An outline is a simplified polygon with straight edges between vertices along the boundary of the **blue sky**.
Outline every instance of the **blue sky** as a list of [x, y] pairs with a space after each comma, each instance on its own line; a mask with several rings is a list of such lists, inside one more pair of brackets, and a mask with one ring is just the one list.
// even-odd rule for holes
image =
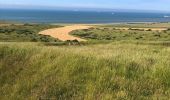
[[0, 0], [0, 6], [3, 7], [24, 7], [43, 7], [41, 6], [50, 7], [68, 7], [85, 8], [103, 8], [120, 9], [128, 9], [145, 10], [155, 10], [170, 11], [170, 0]]

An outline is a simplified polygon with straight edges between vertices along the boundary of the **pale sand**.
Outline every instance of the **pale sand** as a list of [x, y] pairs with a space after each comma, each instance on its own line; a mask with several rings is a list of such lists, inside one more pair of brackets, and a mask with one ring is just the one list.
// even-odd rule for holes
[[0, 26], [10, 26], [12, 24], [0, 24]]
[[55, 28], [49, 29], [39, 32], [39, 34], [48, 35], [49, 35], [60, 40], [64, 41], [71, 40], [75, 40], [75, 39], [79, 41], [85, 41], [87, 40], [83, 39], [73, 36], [69, 34], [71, 31], [82, 29], [87, 29], [93, 26], [83, 25], [69, 25], [71, 26], [67, 26], [59, 28]]

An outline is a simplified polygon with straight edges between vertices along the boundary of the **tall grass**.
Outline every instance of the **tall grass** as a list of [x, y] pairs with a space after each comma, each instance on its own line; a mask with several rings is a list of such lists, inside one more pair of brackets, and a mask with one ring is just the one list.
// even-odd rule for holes
[[140, 100], [163, 99], [168, 100], [170, 96], [170, 47], [163, 46], [159, 45], [146, 45], [139, 44], [114, 42], [109, 44], [90, 45], [86, 46], [71, 46], [51, 47], [44, 46], [40, 44], [30, 43], [0, 43], [0, 100], [6, 100], [41, 99], [53, 99], [62, 100], [68, 99], [83, 100], [109, 100], [113, 99], [120, 100]]

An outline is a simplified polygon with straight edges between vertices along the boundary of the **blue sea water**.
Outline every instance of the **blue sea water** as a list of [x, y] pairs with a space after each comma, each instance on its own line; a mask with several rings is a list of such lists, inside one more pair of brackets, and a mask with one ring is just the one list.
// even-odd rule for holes
[[41, 10], [18, 10], [4, 9], [0, 9], [0, 21], [8, 21], [21, 22], [28, 23], [26, 22], [39, 23], [112, 23], [131, 22], [170, 22], [170, 14], [160, 13], [154, 13], [130, 12], [106, 12], [88, 11], [67, 11]]

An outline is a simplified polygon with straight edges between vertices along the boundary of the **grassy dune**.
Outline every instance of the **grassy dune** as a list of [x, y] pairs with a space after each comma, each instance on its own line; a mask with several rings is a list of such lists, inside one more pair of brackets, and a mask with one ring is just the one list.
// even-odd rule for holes
[[37, 34], [41, 31], [47, 29], [52, 28], [63, 27], [59, 25], [54, 25], [38, 24], [1, 24], [0, 22], [0, 41], [3, 42], [57, 42], [60, 40], [51, 37], [51, 36]]
[[81, 100], [111, 100], [115, 99], [120, 100], [153, 100], [151, 99], [168, 100], [170, 97], [170, 48], [169, 46], [158, 45], [147, 44], [126, 43], [122, 42], [114, 42], [107, 44], [90, 45], [84, 46], [63, 46], [57, 47], [49, 46], [45, 46], [39, 43], [0, 43], [0, 99], [4, 100], [43, 99], [55, 99], [59, 100], [61, 99], [66, 100], [64, 99], [72, 100], [70, 99]]
[[[26, 99], [31, 100], [43, 99], [52, 100], [115, 100], [168, 100], [170, 96], [170, 36], [169, 23], [161, 23], [159, 24], [155, 23], [149, 24], [140, 24], [110, 25], [96, 26], [93, 28], [74, 31], [70, 34], [89, 40], [86, 42], [76, 42], [72, 41], [62, 42], [49, 36], [37, 34], [38, 32], [49, 28], [60, 27], [60, 25], [27, 24], [19, 25], [6, 24], [0, 25], [0, 96], [0, 100], [22, 100]], [[158, 28], [165, 28], [168, 30], [160, 31], [136, 29], [131, 29], [134, 27]], [[128, 30], [116, 29], [116, 27], [121, 27], [119, 26], [128, 28]]]
[[71, 34], [83, 38], [90, 40], [94, 40], [97, 41], [95, 40], [102, 41], [100, 40], [113, 41], [130, 40], [135, 41], [133, 40], [138, 41], [170, 41], [170, 31], [167, 27], [167, 30], [161, 31], [153, 31], [152, 28], [147, 30], [141, 29], [136, 29], [130, 28], [126, 30], [122, 29], [116, 29], [116, 28], [112, 26], [113, 27], [109, 26], [111, 27], [99, 27], [93, 28], [82, 30], [77, 30], [72, 32]]

